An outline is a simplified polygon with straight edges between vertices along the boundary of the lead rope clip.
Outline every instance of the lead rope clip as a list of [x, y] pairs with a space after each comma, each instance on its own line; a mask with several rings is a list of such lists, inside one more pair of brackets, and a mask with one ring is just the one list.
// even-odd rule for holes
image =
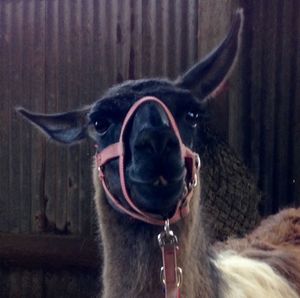
[[[164, 229], [158, 236], [158, 242], [160, 247], [162, 251], [163, 265], [160, 272], [160, 278], [161, 282], [164, 287], [165, 291], [165, 297], [178, 297], [179, 289], [182, 285], [182, 281], [183, 273], [181, 268], [177, 266], [177, 252], [179, 248], [178, 245], [178, 241], [177, 237], [171, 229], [170, 231], [170, 223], [168, 218], [164, 225]], [[177, 295], [175, 296], [170, 295], [172, 292], [173, 294], [176, 289]]]

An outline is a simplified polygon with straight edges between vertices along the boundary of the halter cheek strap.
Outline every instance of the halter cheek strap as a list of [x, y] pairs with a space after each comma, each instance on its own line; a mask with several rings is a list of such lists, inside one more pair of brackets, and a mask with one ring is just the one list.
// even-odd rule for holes
[[[164, 103], [156, 97], [146, 96], [137, 101], [129, 110], [124, 120], [121, 131], [119, 142], [110, 145], [98, 153], [96, 155], [96, 162], [100, 179], [107, 196], [111, 202], [120, 212], [125, 213], [136, 219], [155, 225], [164, 225], [164, 221], [159, 215], [148, 213], [139, 209], [135, 204], [128, 193], [126, 186], [125, 175], [125, 160], [124, 137], [127, 126], [133, 115], [140, 106], [148, 102], [154, 102], [160, 105], [166, 114], [168, 118], [170, 125], [176, 136], [180, 145], [181, 157], [185, 162], [185, 166], [187, 171], [186, 178], [188, 187], [187, 192], [178, 203], [174, 214], [170, 219], [170, 223], [176, 222], [187, 215], [189, 212], [189, 204], [193, 194], [193, 190], [197, 183], [197, 172], [200, 166], [200, 159], [198, 155], [183, 144], [176, 122], [170, 111]], [[110, 191], [105, 178], [105, 164], [112, 160], [119, 158], [119, 169], [120, 181], [123, 195], [130, 208], [123, 206], [120, 202]]]

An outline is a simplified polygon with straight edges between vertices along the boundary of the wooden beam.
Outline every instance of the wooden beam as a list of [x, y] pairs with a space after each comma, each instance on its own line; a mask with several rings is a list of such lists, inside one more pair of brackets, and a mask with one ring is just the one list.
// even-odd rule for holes
[[11, 265], [23, 267], [31, 269], [39, 268], [59, 270], [60, 269], [68, 269], [72, 268], [81, 270], [94, 271], [98, 270], [101, 265], [100, 251], [98, 248], [95, 240], [91, 238], [86, 238], [74, 236], [41, 235], [37, 234], [32, 235], [22, 234], [10, 234], [0, 233], [0, 266], [12, 266]]

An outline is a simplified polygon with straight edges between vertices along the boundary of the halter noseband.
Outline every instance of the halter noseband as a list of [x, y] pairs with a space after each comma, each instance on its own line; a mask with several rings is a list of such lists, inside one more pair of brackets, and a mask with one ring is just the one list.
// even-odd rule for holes
[[[127, 125], [138, 108], [142, 105], [148, 102], [154, 102], [160, 105], [166, 114], [171, 127], [179, 142], [181, 154], [181, 158], [185, 161], [185, 166], [187, 171], [186, 180], [188, 188], [186, 193], [178, 203], [174, 214], [170, 219], [170, 223], [176, 222], [187, 215], [189, 212], [189, 203], [193, 195], [193, 191], [197, 183], [197, 172], [200, 167], [200, 159], [198, 154], [194, 152], [183, 144], [175, 119], [166, 105], [162, 101], [155, 97], [151, 96], [146, 96], [135, 102], [128, 112], [122, 125], [119, 142], [112, 144], [96, 154], [96, 163], [98, 170], [98, 175], [107, 196], [116, 209], [123, 213], [125, 213], [136, 219], [155, 225], [164, 225], [165, 223], [164, 219], [155, 214], [148, 213], [139, 209], [135, 204], [128, 193], [126, 186], [125, 175], [125, 159], [124, 136]], [[119, 158], [119, 171], [121, 187], [124, 197], [128, 204], [129, 208], [124, 207], [120, 202], [110, 191], [105, 178], [105, 164], [116, 158]]]

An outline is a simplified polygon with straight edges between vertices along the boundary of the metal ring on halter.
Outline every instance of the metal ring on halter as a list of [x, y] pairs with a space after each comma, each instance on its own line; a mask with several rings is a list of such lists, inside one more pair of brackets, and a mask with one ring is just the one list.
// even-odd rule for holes
[[201, 161], [199, 155], [200, 154], [196, 154], [196, 160], [195, 165], [197, 170], [199, 170], [201, 165]]
[[197, 187], [198, 181], [197, 173], [195, 173], [192, 185], [195, 189], [196, 185]]
[[[183, 272], [181, 267], [177, 267], [176, 270], [176, 284], [177, 288], [180, 288], [182, 284], [183, 278]], [[160, 276], [160, 280], [162, 285], [165, 286], [166, 284], [164, 277], [164, 269], [165, 268], [161, 267]]]
[[191, 181], [188, 186], [189, 190], [190, 190], [196, 187], [198, 183], [198, 177], [196, 172], [194, 175], [194, 177]]

